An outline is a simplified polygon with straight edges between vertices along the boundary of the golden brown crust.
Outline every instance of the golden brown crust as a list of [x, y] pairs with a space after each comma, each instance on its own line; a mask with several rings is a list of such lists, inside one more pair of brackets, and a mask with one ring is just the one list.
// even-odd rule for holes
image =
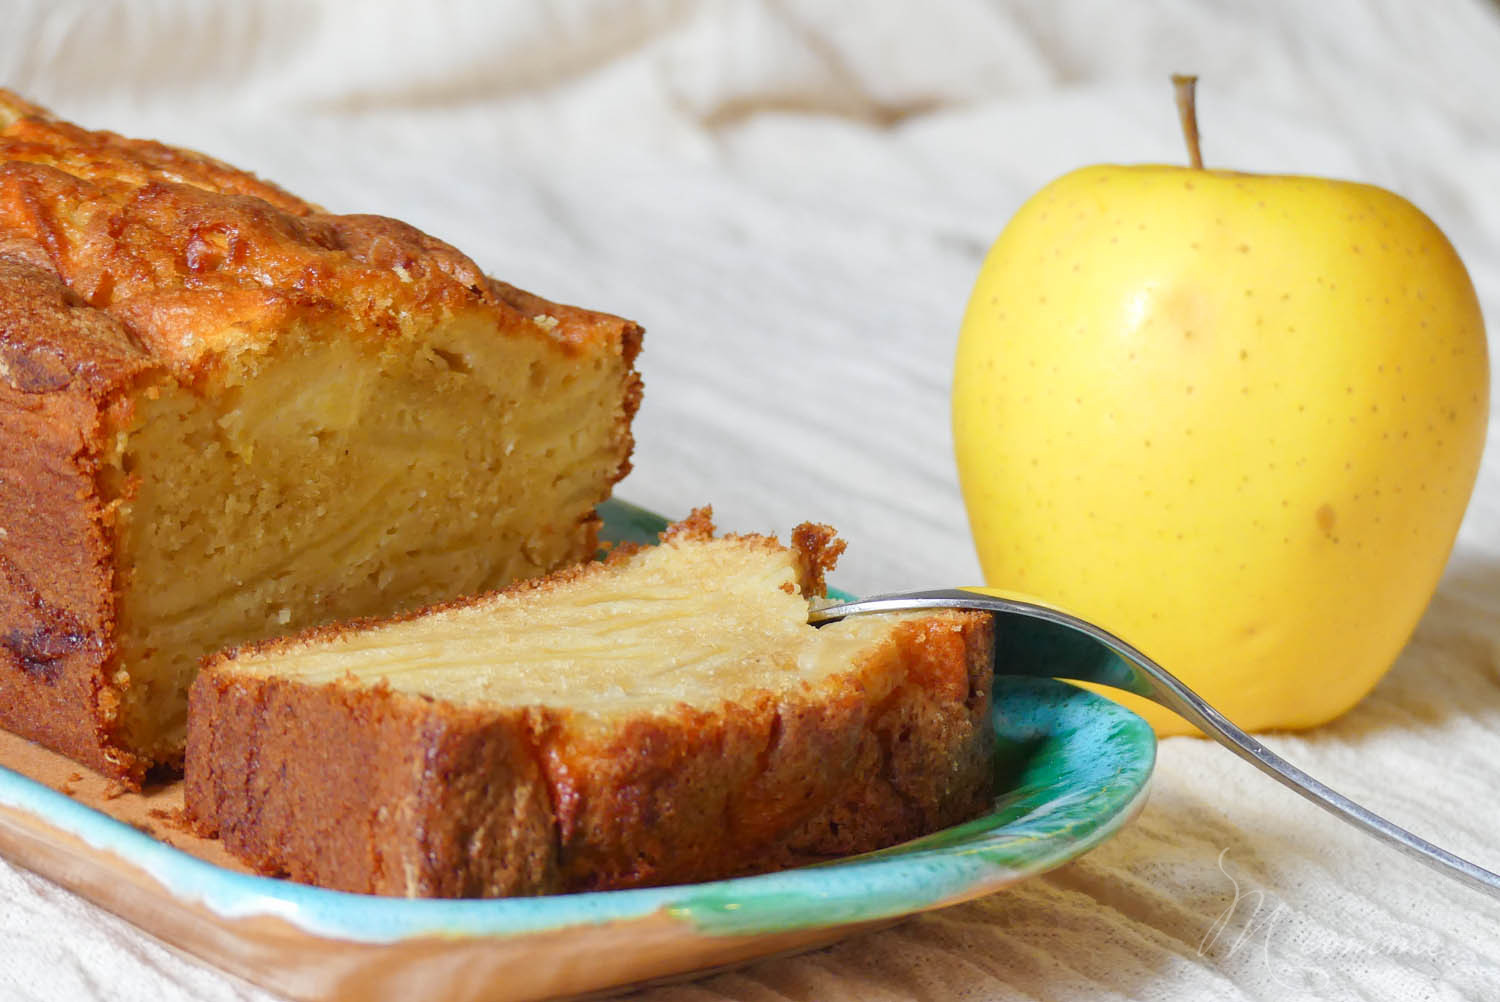
[[804, 523], [796, 526], [791, 535], [791, 547], [796, 557], [799, 573], [799, 586], [802, 594], [810, 597], [826, 595], [826, 574], [833, 570], [846, 547], [845, 542], [838, 538], [834, 529], [826, 524]]
[[329, 214], [253, 176], [195, 152], [77, 127], [0, 90], [0, 252], [48, 268], [91, 305], [112, 313], [147, 350], [185, 383], [196, 383], [232, 355], [267, 351], [280, 331], [299, 321], [341, 315], [371, 338], [391, 338], [460, 311], [487, 314], [507, 333], [546, 337], [569, 351], [586, 344], [617, 344], [628, 359], [639, 347], [639, 328], [619, 318], [554, 304], [486, 278], [473, 262], [451, 246], [397, 220], [378, 216]]
[[680, 705], [612, 727], [555, 708], [473, 709], [351, 682], [315, 686], [207, 669], [193, 688], [186, 789], [187, 814], [198, 832], [221, 837], [231, 852], [264, 871], [343, 890], [412, 896], [476, 897], [650, 886], [764, 872], [888, 846], [974, 817], [990, 798], [989, 690], [991, 632], [988, 617], [970, 613], [940, 613], [907, 624], [870, 660], [807, 690], [775, 697], [770, 692], [708, 712]]
[[896, 639], [866, 662], [801, 693], [777, 698], [769, 694], [710, 713], [685, 707], [641, 719], [597, 742], [576, 731], [544, 734], [542, 748], [557, 818], [559, 845], [559, 890], [572, 891], [663, 885], [766, 872], [885, 847], [970, 819], [982, 811], [992, 795], [989, 728], [991, 637], [989, 617], [963, 613], [941, 613], [900, 627]]
[[[188, 771], [187, 795], [195, 805], [186, 818], [199, 833], [219, 836], [231, 850], [258, 869], [325, 886], [403, 896], [494, 897], [507, 887], [535, 894], [555, 884], [555, 865], [546, 849], [551, 816], [535, 762], [525, 741], [527, 714], [434, 713], [426, 700], [380, 687], [355, 690], [330, 685], [309, 701], [306, 688], [271, 679], [252, 682], [218, 675], [193, 686], [192, 718], [235, 723], [190, 730], [188, 761], [233, 763], [233, 768]], [[468, 852], [480, 857], [473, 866], [452, 869], [442, 862]], [[511, 778], [505, 788], [487, 789], [486, 780], [499, 774]], [[235, 812], [244, 802], [258, 805], [252, 815]], [[355, 762], [380, 762], [380, 768], [347, 768]]]
[[0, 255], [0, 443], [0, 551], [0, 726], [26, 735], [116, 778], [139, 784], [145, 765], [115, 743], [112, 716], [120, 698], [112, 675], [114, 602], [109, 527], [111, 509], [97, 489], [94, 459], [89, 448], [111, 407], [126, 406], [121, 395], [155, 368], [113, 319], [81, 302], [52, 273]]
[[668, 526], [660, 535], [661, 541], [665, 542], [670, 540], [699, 541], [711, 539], [715, 536], [715, 525], [713, 519], [713, 509], [711, 505], [704, 505], [691, 510], [687, 516]]
[[[803, 523], [793, 528], [790, 547], [797, 570], [796, 586], [800, 594], [809, 597], [826, 595], [826, 574], [834, 569], [846, 546], [832, 527], [824, 524]], [[687, 517], [669, 526], [661, 535], [663, 541], [671, 539], [702, 540], [715, 538], [712, 506], [706, 505], [692, 510]], [[727, 534], [724, 538], [780, 549], [780, 544], [774, 537], [756, 534]], [[620, 547], [617, 557], [624, 557], [634, 550]]]
[[114, 664], [115, 558], [111, 506], [130, 485], [106, 481], [99, 458], [129, 421], [136, 396], [168, 380], [208, 393], [225, 365], [250, 363], [314, 321], [331, 320], [351, 338], [382, 342], [414, 335], [459, 312], [493, 326], [497, 337], [540, 337], [570, 356], [586, 351], [618, 354], [625, 372], [624, 411], [617, 433], [622, 456], [615, 480], [629, 470], [630, 424], [641, 395], [633, 365], [642, 329], [618, 317], [554, 304], [485, 277], [473, 262], [450, 246], [396, 220], [375, 216], [329, 214], [267, 182], [199, 153], [74, 126], [6, 91], [0, 91], [0, 446], [0, 569], [7, 590], [0, 602], [0, 725], [55, 748], [130, 785], [138, 785], [147, 765], [120, 744], [113, 712], [120, 699]]

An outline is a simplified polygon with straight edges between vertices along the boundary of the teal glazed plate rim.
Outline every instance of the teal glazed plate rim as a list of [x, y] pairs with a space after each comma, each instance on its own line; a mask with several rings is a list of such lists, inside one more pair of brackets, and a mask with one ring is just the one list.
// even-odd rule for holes
[[[275, 958], [234, 943], [239, 931], [273, 919], [279, 944], [290, 935], [358, 950], [359, 957], [378, 958], [377, 949], [416, 940], [459, 945], [603, 928], [628, 934], [632, 923], [650, 918], [659, 960], [615, 978], [554, 978], [546, 984], [571, 991], [594, 990], [683, 973], [834, 940], [840, 934], [978, 897], [1071, 860], [1113, 836], [1143, 805], [1155, 759], [1156, 737], [1141, 718], [1103, 697], [1057, 680], [999, 677], [994, 685], [997, 797], [990, 812], [968, 823], [879, 852], [785, 872], [685, 886], [497, 900], [414, 900], [347, 894], [231, 870], [188, 853], [0, 763], [0, 852], [124, 916], [166, 941], [297, 998], [386, 997], [362, 991], [351, 994], [348, 977], [313, 978], [257, 977]], [[177, 923], [154, 924], [134, 896], [113, 895], [106, 878], [88, 879], [83, 857], [121, 868], [140, 888], [227, 931], [213, 938], [184, 933]], [[602, 506], [606, 541], [653, 542], [666, 520], [622, 501]], [[696, 944], [673, 963], [671, 937], [662, 928], [682, 930]], [[500, 995], [454, 991], [449, 997], [548, 998], [540, 989]], [[701, 949], [703, 941], [744, 939], [742, 949]], [[302, 952], [280, 964], [312, 963]]]

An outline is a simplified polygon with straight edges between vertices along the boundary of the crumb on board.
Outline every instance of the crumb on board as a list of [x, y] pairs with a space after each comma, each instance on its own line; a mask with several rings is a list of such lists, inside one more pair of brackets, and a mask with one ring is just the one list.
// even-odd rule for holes
[[161, 822], [168, 828], [183, 833], [194, 833], [194, 829], [188, 821], [184, 810], [180, 808], [151, 808], [147, 812], [150, 817]]

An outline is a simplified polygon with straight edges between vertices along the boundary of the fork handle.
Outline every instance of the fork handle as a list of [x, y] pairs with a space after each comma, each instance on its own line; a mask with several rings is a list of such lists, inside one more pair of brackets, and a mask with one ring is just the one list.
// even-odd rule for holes
[[855, 614], [931, 608], [957, 608], [991, 612], [995, 618], [997, 673], [1040, 676], [1090, 682], [1131, 692], [1171, 709], [1207, 735], [1288, 788], [1346, 822], [1440, 872], [1491, 896], [1500, 897], [1500, 876], [1414, 834], [1344, 796], [1282, 758], [1234, 724], [1164, 668], [1119, 637], [1069, 613], [1037, 603], [964, 589], [950, 589], [878, 596], [814, 610], [809, 621], [817, 625]]

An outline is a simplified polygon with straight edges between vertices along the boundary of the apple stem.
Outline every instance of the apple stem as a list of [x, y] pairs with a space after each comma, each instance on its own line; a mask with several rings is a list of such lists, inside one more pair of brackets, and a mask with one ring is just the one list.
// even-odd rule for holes
[[1203, 169], [1203, 164], [1195, 101], [1196, 75], [1173, 74], [1171, 78], [1174, 88], [1181, 127], [1187, 144], [1191, 166], [1196, 169]]

